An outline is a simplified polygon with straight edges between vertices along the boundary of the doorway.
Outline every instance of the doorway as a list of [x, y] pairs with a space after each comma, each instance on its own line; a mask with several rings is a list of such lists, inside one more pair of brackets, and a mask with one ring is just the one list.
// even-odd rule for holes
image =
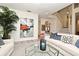
[[75, 22], [76, 26], [76, 35], [79, 35], [79, 12], [75, 14], [76, 20], [76, 24]]

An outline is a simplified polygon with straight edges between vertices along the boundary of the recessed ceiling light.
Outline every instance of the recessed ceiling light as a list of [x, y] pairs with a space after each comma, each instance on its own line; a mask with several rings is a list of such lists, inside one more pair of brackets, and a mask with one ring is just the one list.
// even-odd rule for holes
[[27, 12], [33, 12], [31, 10], [27, 10]]

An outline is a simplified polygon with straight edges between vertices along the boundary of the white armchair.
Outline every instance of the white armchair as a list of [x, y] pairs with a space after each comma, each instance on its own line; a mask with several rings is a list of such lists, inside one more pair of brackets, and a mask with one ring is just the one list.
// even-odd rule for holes
[[9, 56], [12, 52], [14, 49], [14, 40], [12, 39], [6, 39], [8, 40], [4, 40], [4, 42], [5, 44], [1, 46], [0, 47], [1, 47], [0, 50], [0, 56]]

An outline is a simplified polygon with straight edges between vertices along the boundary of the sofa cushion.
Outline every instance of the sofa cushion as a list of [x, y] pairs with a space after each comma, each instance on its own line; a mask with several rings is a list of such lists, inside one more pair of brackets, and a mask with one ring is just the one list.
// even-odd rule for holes
[[79, 39], [78, 39], [75, 44], [75, 46], [79, 48]]
[[61, 41], [65, 43], [72, 44], [73, 42], [73, 36], [68, 36], [62, 35]]

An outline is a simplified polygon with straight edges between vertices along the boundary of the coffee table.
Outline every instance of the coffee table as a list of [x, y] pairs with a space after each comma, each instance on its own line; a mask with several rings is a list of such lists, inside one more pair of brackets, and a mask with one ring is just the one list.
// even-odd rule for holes
[[39, 44], [33, 44], [27, 48], [25, 48], [25, 56], [58, 56], [59, 55], [59, 51], [55, 48], [50, 46], [47, 44], [46, 46], [46, 50], [44, 51], [40, 50]]

